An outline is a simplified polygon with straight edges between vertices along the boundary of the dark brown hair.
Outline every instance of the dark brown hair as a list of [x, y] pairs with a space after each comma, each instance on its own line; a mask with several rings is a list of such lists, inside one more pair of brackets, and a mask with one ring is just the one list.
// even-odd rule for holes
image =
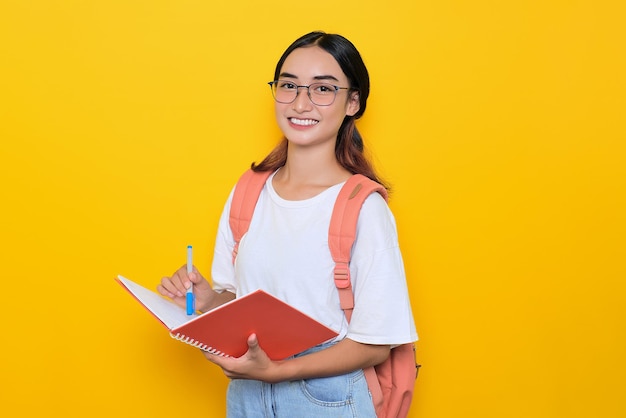
[[[347, 39], [341, 35], [315, 31], [302, 36], [289, 46], [282, 55], [276, 66], [274, 80], [278, 79], [279, 74], [286, 59], [295, 49], [303, 47], [318, 46], [333, 56], [348, 79], [351, 91], [358, 92], [360, 108], [354, 116], [346, 116], [338, 132], [335, 148], [335, 153], [337, 160], [345, 169], [354, 174], [362, 174], [384, 185], [388, 190], [389, 187], [376, 173], [371, 163], [365, 155], [363, 140], [355, 125], [355, 121], [362, 116], [365, 110], [370, 89], [369, 76], [367, 69], [356, 47]], [[258, 164], [253, 163], [251, 168], [255, 171], [274, 171], [286, 164], [288, 143], [285, 137], [281, 143], [277, 146]]]

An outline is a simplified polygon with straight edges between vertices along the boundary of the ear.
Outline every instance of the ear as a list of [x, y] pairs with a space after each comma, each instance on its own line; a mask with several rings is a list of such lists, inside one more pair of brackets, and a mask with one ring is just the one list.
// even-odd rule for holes
[[360, 109], [360, 107], [359, 92], [355, 91], [351, 92], [351, 93], [347, 103], [346, 114], [348, 116], [354, 116]]

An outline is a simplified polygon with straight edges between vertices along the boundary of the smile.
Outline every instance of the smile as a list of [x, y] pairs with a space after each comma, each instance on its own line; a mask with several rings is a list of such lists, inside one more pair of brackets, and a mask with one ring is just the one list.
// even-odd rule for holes
[[290, 122], [296, 125], [303, 126], [309, 126], [317, 124], [320, 121], [309, 119], [303, 119], [289, 118]]

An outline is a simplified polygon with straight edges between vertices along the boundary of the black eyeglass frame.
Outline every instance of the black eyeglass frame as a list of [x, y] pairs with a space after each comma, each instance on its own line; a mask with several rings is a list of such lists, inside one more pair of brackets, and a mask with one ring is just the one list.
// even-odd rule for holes
[[[329, 106], [333, 104], [336, 99], [338, 90], [353, 90], [349, 87], [340, 87], [336, 85], [329, 83], [319, 82], [308, 85], [298, 85], [294, 83], [287, 80], [274, 80], [267, 83], [270, 87], [274, 100], [278, 102], [278, 103], [287, 104], [293, 103], [297, 98], [301, 88], [307, 88], [307, 95], [312, 103], [317, 106]], [[332, 102], [328, 104], [316, 104], [311, 95], [310, 88], [313, 85], [324, 85], [333, 87], [334, 91], [334, 96]], [[292, 100], [288, 102], [277, 100], [274, 90], [274, 85], [281, 81], [289, 82], [295, 86], [296, 94]]]

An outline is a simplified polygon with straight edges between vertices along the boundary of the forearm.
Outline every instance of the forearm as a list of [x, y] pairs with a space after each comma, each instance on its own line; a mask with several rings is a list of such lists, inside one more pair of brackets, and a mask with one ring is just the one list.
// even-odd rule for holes
[[276, 375], [271, 380], [278, 381], [285, 381], [339, 375], [382, 363], [389, 355], [390, 349], [389, 345], [378, 345], [362, 344], [346, 338], [338, 343], [326, 349], [303, 356], [281, 362], [277, 366], [275, 370]]

